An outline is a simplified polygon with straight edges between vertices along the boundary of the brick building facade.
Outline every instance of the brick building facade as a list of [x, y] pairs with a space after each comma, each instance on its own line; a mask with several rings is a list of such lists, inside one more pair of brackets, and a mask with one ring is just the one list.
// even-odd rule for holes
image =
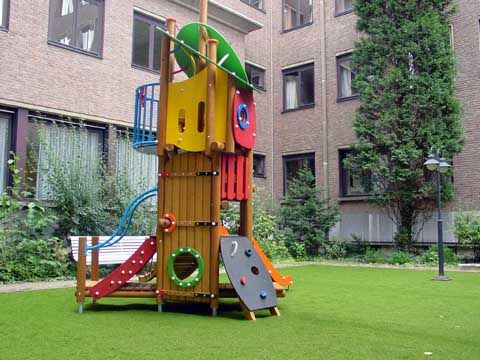
[[[281, 200], [286, 184], [285, 178], [293, 174], [301, 161], [306, 159], [315, 172], [318, 186], [327, 189], [332, 200], [339, 202], [342, 219], [332, 233], [348, 238], [353, 232], [377, 243], [390, 242], [394, 231], [392, 223], [377, 209], [370, 207], [361, 189], [341, 166], [341, 159], [355, 140], [351, 124], [358, 101], [349, 89], [349, 58], [354, 42], [359, 36], [355, 28], [356, 19], [349, 0], [226, 0], [210, 2], [210, 23], [224, 33], [247, 64], [252, 80], [265, 89], [265, 93], [256, 96], [259, 124], [256, 151], [257, 184]], [[133, 99], [135, 88], [141, 84], [159, 81], [153, 57], [156, 51], [154, 29], [168, 16], [176, 18], [179, 26], [197, 19], [197, 0], [128, 0], [122, 1], [44, 0], [33, 2], [0, 1], [0, 76], [2, 83], [0, 90], [0, 136], [0, 167], [5, 168], [5, 149], [11, 149], [24, 158], [27, 150], [26, 139], [34, 117], [49, 119], [82, 119], [99, 131], [111, 166], [118, 162], [117, 129], [131, 128], [133, 119]], [[452, 17], [452, 41], [458, 60], [457, 93], [463, 104], [466, 139], [464, 151], [454, 159], [454, 177], [457, 201], [448, 205], [447, 223], [451, 222], [453, 211], [459, 206], [469, 209], [480, 209], [480, 170], [476, 165], [479, 131], [476, 121], [480, 113], [480, 58], [479, 33], [480, 3], [475, 0], [458, 0], [459, 12]], [[54, 15], [62, 17], [72, 15], [74, 32], [65, 34]], [[427, 223], [420, 240], [428, 243], [436, 240], [434, 222]], [[151, 30], [148, 44], [137, 44], [138, 29]], [[5, 187], [6, 171], [0, 173], [0, 190]], [[95, 11], [99, 14], [94, 27], [89, 25]], [[447, 226], [447, 241], [454, 241], [453, 237]]]

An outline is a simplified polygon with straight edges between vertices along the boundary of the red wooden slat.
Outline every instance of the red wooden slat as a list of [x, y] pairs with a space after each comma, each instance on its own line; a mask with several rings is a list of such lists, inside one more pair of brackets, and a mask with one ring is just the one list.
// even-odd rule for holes
[[148, 262], [156, 252], [156, 237], [145, 238], [144, 243], [139, 247], [131, 257], [96, 285], [90, 289], [90, 295], [92, 298], [99, 299], [110, 294], [118, 289], [139, 272]]
[[242, 155], [237, 155], [237, 161], [236, 192], [236, 199], [240, 201], [244, 199], [245, 195], [244, 185], [245, 185], [244, 171], [244, 167], [245, 157]]
[[249, 169], [249, 161], [248, 157], [245, 157], [244, 168], [244, 184], [245, 194], [244, 198], [245, 200], [248, 199], [249, 189], [250, 185], [251, 186], [249, 182], [250, 178]]
[[227, 199], [230, 200], [235, 200], [235, 187], [234, 189], [235, 181], [235, 171], [236, 173], [235, 164], [236, 156], [234, 155], [228, 155], [228, 159], [227, 172], [228, 176], [227, 185]]
[[228, 199], [227, 198], [227, 163], [228, 155], [223, 154], [222, 158], [221, 179], [222, 185], [221, 196], [222, 200]]

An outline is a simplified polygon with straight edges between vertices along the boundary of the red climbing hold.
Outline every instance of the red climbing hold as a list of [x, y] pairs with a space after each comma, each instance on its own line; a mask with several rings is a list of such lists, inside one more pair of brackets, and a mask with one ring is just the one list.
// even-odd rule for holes
[[242, 276], [240, 281], [241, 285], [245, 286], [247, 283], [247, 278], [246, 276]]

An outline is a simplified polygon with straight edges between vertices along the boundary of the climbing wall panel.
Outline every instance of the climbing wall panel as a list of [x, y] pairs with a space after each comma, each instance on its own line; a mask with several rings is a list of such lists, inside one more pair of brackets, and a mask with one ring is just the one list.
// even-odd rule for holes
[[222, 180], [222, 190], [221, 194], [222, 200], [235, 200], [239, 201], [248, 199], [249, 181], [249, 162], [247, 157], [242, 154], [222, 154], [222, 168], [221, 172]]

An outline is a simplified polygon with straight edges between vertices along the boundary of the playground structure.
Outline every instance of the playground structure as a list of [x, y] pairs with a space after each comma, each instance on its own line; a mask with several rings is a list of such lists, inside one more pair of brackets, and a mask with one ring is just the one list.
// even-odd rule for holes
[[[243, 64], [226, 39], [206, 22], [208, 1], [202, 0], [200, 4], [200, 21], [183, 26], [178, 32], [175, 19], [167, 18], [167, 28], [162, 32], [160, 84], [144, 84], [136, 89], [133, 145], [136, 150], [158, 156], [158, 187], [138, 195], [128, 206], [117, 229], [111, 237], [100, 243], [94, 236], [89, 242], [85, 236], [79, 238], [76, 298], [82, 313], [86, 296], [97, 300], [104, 297], [155, 297], [160, 312], [166, 302], [197, 302], [209, 304], [213, 315], [217, 314], [220, 298], [239, 297], [245, 318], [255, 320], [254, 310], [269, 309], [272, 315], [279, 315], [277, 296], [285, 296], [284, 287], [291, 285], [294, 280], [277, 272], [253, 237], [253, 151], [256, 135], [256, 112], [253, 94], [254, 86], [250, 84]], [[126, 234], [136, 208], [144, 201], [157, 195], [157, 234], [146, 238], [128, 259], [102, 280], [98, 278], [100, 250], [117, 244]], [[221, 225], [220, 211], [231, 201], [240, 202], [240, 224], [238, 235], [231, 237]], [[219, 279], [220, 253], [231, 284], [220, 284]], [[87, 255], [91, 255], [91, 279], [87, 281]], [[150, 270], [145, 272], [146, 266], [156, 256], [156, 262]], [[175, 82], [175, 75], [181, 72], [187, 77]], [[139, 282], [129, 281], [137, 274]]]

